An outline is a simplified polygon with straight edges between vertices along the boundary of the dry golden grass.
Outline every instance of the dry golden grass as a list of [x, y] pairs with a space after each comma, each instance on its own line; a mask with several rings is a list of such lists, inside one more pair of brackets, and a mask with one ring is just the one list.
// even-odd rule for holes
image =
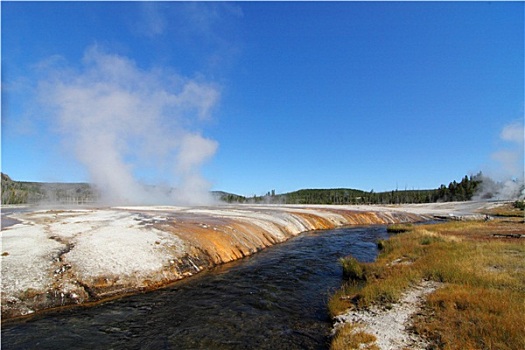
[[496, 207], [486, 211], [486, 214], [499, 216], [512, 217], [517, 217], [524, 218], [524, 209], [525, 204], [523, 200], [521, 201], [517, 201], [513, 203], [508, 203], [504, 205], [500, 205]]
[[353, 324], [344, 324], [337, 332], [332, 341], [330, 349], [333, 350], [380, 350], [378, 346], [374, 344], [377, 338], [373, 335], [366, 333], [360, 329], [359, 325]]
[[476, 287], [454, 284], [450, 284], [429, 296], [426, 308], [423, 313], [416, 318], [415, 327], [420, 334], [425, 334], [437, 348], [449, 349], [525, 349], [525, 338], [523, 322], [525, 313], [523, 292], [510, 291], [484, 287]]
[[418, 226], [418, 230], [427, 228], [432, 232], [447, 236], [453, 235], [461, 238], [461, 239], [484, 240], [493, 240], [495, 234], [524, 234], [525, 232], [523, 218], [513, 217], [498, 219], [490, 221], [453, 221], [430, 225]]
[[426, 336], [435, 347], [443, 349], [525, 349], [525, 239], [511, 238], [494, 238], [495, 233], [525, 234], [525, 226], [520, 219], [505, 218], [486, 222], [449, 222], [431, 225], [416, 226], [412, 232], [399, 234], [379, 243], [383, 250], [375, 263], [361, 263], [365, 283], [348, 282], [332, 299], [330, 310], [333, 315], [344, 312], [350, 302], [359, 309], [376, 303], [387, 304], [397, 301], [406, 289], [424, 279], [444, 282], [446, 286], [430, 296], [424, 311], [415, 324], [416, 331]]

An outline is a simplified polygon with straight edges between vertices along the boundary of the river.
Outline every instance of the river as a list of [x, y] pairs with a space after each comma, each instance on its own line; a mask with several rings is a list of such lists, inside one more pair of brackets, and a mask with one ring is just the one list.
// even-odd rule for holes
[[350, 254], [362, 261], [373, 261], [377, 255], [376, 240], [388, 237], [385, 226], [362, 226], [309, 232], [238, 261], [220, 266], [157, 291], [130, 296], [110, 301], [91, 307], [74, 308], [46, 313], [24, 321], [2, 325], [2, 349], [240, 349], [328, 349], [331, 324], [326, 305], [330, 294], [340, 286], [342, 271], [337, 259]]

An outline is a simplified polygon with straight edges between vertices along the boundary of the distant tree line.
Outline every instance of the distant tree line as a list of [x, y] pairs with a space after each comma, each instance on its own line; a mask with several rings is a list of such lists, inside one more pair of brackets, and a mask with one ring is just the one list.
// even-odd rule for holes
[[436, 189], [414, 190], [395, 190], [383, 192], [365, 191], [354, 189], [343, 188], [331, 189], [305, 189], [283, 194], [275, 194], [275, 190], [269, 191], [263, 196], [254, 196], [250, 198], [234, 195], [227, 195], [220, 198], [224, 201], [230, 203], [257, 203], [280, 204], [391, 204], [424, 203], [455, 201], [464, 201], [471, 200], [479, 188], [482, 181], [482, 174], [472, 176], [465, 176], [460, 182], [454, 181], [447, 186], [443, 185]]

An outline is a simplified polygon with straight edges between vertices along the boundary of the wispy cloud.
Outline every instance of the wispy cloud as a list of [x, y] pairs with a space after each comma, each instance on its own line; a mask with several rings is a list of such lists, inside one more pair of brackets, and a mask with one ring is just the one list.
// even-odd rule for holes
[[243, 17], [243, 10], [237, 5], [232, 3], [218, 2], [186, 2], [180, 7], [177, 17], [183, 25], [183, 30], [204, 37], [216, 40], [223, 35], [229, 22], [235, 19]]
[[159, 35], [164, 34], [167, 27], [168, 21], [164, 12], [161, 6], [165, 5], [161, 2], [139, 2], [140, 9], [139, 13], [140, 17], [138, 23], [133, 24], [138, 26], [138, 32], [143, 35], [150, 37], [158, 36]]
[[130, 23], [130, 30], [140, 37], [145, 37], [155, 43], [158, 47], [162, 47], [162, 55], [169, 55], [172, 47], [177, 47], [178, 52], [171, 52], [172, 55], [188, 55], [195, 59], [199, 60], [204, 70], [210, 69], [214, 72], [225, 69], [240, 51], [241, 33], [238, 27], [238, 20], [243, 17], [243, 12], [240, 6], [234, 3], [216, 2], [147, 2], [139, 4], [137, 20]]
[[501, 139], [507, 141], [512, 142], [518, 145], [524, 145], [524, 126], [523, 122], [519, 121], [520, 122], [515, 122], [505, 126], [502, 130], [500, 134]]
[[517, 121], [504, 126], [500, 134], [500, 138], [503, 143], [501, 149], [493, 153], [491, 157], [500, 165], [499, 171], [500, 169], [501, 176], [515, 178], [523, 181], [524, 163], [524, 125], [522, 121]]
[[[66, 141], [78, 158], [87, 168], [93, 181], [110, 201], [132, 203], [159, 203], [202, 204], [209, 200], [208, 193], [210, 185], [200, 174], [200, 168], [205, 161], [212, 157], [218, 146], [217, 142], [202, 136], [198, 130], [202, 120], [208, 117], [220, 94], [216, 86], [210, 83], [177, 75], [166, 68], [141, 69], [129, 58], [105, 52], [96, 46], [87, 49], [80, 69], [74, 70], [64, 66], [53, 70], [48, 78], [40, 82], [40, 96], [43, 105], [52, 108], [54, 119]], [[177, 186], [177, 192], [169, 194], [139, 184], [137, 173], [147, 166], [163, 171], [169, 170], [164, 179], [170, 186]]]

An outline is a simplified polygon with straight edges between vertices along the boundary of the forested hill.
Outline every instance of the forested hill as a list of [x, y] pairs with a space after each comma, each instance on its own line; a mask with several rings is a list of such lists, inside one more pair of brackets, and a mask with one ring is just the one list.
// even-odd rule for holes
[[14, 181], [7, 174], [1, 173], [1, 204], [22, 204], [44, 202], [53, 202], [77, 204], [82, 204], [94, 202], [98, 199], [98, 195], [88, 183], [48, 183], [32, 182]]
[[414, 190], [395, 190], [384, 192], [365, 191], [354, 189], [345, 188], [329, 189], [305, 189], [283, 194], [275, 194], [275, 191], [271, 191], [263, 196], [255, 196], [251, 198], [246, 198], [245, 201], [255, 203], [286, 204], [390, 204], [413, 203], [426, 203], [442, 201], [464, 201], [471, 200], [480, 187], [482, 176], [481, 172], [475, 176], [465, 176], [460, 182], [452, 181], [448, 186], [442, 185], [436, 189]]
[[[460, 182], [452, 181], [448, 186], [442, 185], [438, 189], [415, 190], [394, 190], [386, 192], [368, 192], [356, 189], [345, 188], [329, 189], [303, 189], [296, 191], [277, 195], [273, 190], [262, 196], [254, 196], [249, 198], [221, 191], [211, 192], [215, 198], [228, 203], [258, 203], [281, 204], [390, 204], [413, 203], [425, 203], [441, 201], [460, 201], [471, 200], [480, 186], [482, 177], [481, 173], [472, 177], [465, 176]], [[76, 204], [83, 204], [95, 202], [98, 198], [97, 192], [87, 183], [46, 183], [14, 181], [8, 175], [1, 173], [2, 204], [15, 204], [34, 203], [43, 201]]]

